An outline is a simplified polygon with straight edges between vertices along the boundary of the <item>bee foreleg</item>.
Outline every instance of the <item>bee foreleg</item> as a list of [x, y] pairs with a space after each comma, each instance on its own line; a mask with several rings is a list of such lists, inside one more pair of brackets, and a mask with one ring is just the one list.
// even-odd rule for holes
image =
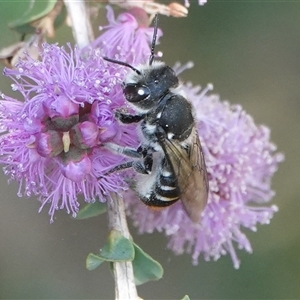
[[144, 115], [134, 115], [122, 113], [121, 111], [117, 110], [115, 112], [115, 117], [121, 122], [125, 124], [136, 123], [143, 119], [144, 117]]

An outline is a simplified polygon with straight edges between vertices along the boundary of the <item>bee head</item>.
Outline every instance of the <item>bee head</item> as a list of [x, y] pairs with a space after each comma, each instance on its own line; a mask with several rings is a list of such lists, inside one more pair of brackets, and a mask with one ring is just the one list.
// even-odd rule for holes
[[124, 80], [123, 86], [123, 90], [126, 100], [138, 109], [142, 111], [146, 111], [151, 109], [157, 105], [157, 104], [165, 94], [169, 92], [170, 88], [177, 88], [179, 81], [173, 69], [162, 62], [154, 61], [154, 53], [156, 42], [158, 26], [158, 14], [156, 14], [154, 20], [154, 31], [151, 46], [151, 51], [148, 64], [142, 64], [136, 67], [134, 67], [128, 63], [105, 57], [103, 59], [113, 63], [119, 64], [127, 67], [131, 69]]
[[126, 100], [131, 103], [138, 108], [143, 110], [147, 110], [152, 108], [157, 105], [157, 104], [164, 95], [169, 92], [169, 89], [177, 87], [179, 82], [174, 70], [162, 62], [155, 62], [151, 65], [146, 64], [144, 65], [140, 65], [136, 68], [139, 72], [132, 70], [128, 73], [123, 85], [123, 90]]

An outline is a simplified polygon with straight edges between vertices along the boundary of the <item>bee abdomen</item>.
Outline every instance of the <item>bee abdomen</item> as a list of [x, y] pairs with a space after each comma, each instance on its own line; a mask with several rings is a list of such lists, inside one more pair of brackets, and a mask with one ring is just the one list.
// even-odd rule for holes
[[166, 207], [171, 205], [176, 202], [179, 198], [179, 196], [174, 199], [165, 198], [158, 194], [153, 191], [148, 195], [143, 197], [141, 197], [141, 199], [147, 206], [154, 207]]
[[171, 174], [169, 175], [171, 176], [165, 176], [161, 173], [158, 179], [155, 184], [155, 192], [158, 196], [160, 198], [163, 200], [165, 199], [165, 201], [171, 200], [178, 199], [180, 192], [177, 182], [177, 178]]
[[157, 177], [153, 184], [153, 185], [148, 193], [141, 196], [141, 199], [146, 205], [154, 207], [165, 207], [171, 205], [179, 199], [181, 193], [177, 181], [177, 177], [171, 172], [170, 172], [168, 167], [163, 162], [160, 172]]

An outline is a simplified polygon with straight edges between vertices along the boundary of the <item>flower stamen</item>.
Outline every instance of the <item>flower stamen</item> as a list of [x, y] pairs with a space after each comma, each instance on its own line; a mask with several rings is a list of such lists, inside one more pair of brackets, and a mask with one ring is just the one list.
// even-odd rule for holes
[[66, 153], [70, 150], [70, 146], [71, 142], [69, 131], [67, 132], [63, 132], [62, 140], [63, 144], [64, 152]]

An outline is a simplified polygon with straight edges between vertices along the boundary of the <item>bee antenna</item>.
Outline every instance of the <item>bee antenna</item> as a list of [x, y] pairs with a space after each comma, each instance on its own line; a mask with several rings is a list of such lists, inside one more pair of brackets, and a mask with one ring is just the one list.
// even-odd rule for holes
[[139, 75], [141, 75], [141, 72], [137, 69], [135, 68], [131, 65], [125, 62], [121, 61], [120, 61], [106, 57], [103, 57], [104, 60], [114, 63], [128, 67], [138, 74]]
[[154, 30], [153, 37], [151, 45], [151, 51], [149, 61], [149, 65], [151, 66], [153, 62], [154, 58], [154, 53], [156, 42], [157, 37], [158, 23], [158, 14], [156, 14], [154, 18]]

